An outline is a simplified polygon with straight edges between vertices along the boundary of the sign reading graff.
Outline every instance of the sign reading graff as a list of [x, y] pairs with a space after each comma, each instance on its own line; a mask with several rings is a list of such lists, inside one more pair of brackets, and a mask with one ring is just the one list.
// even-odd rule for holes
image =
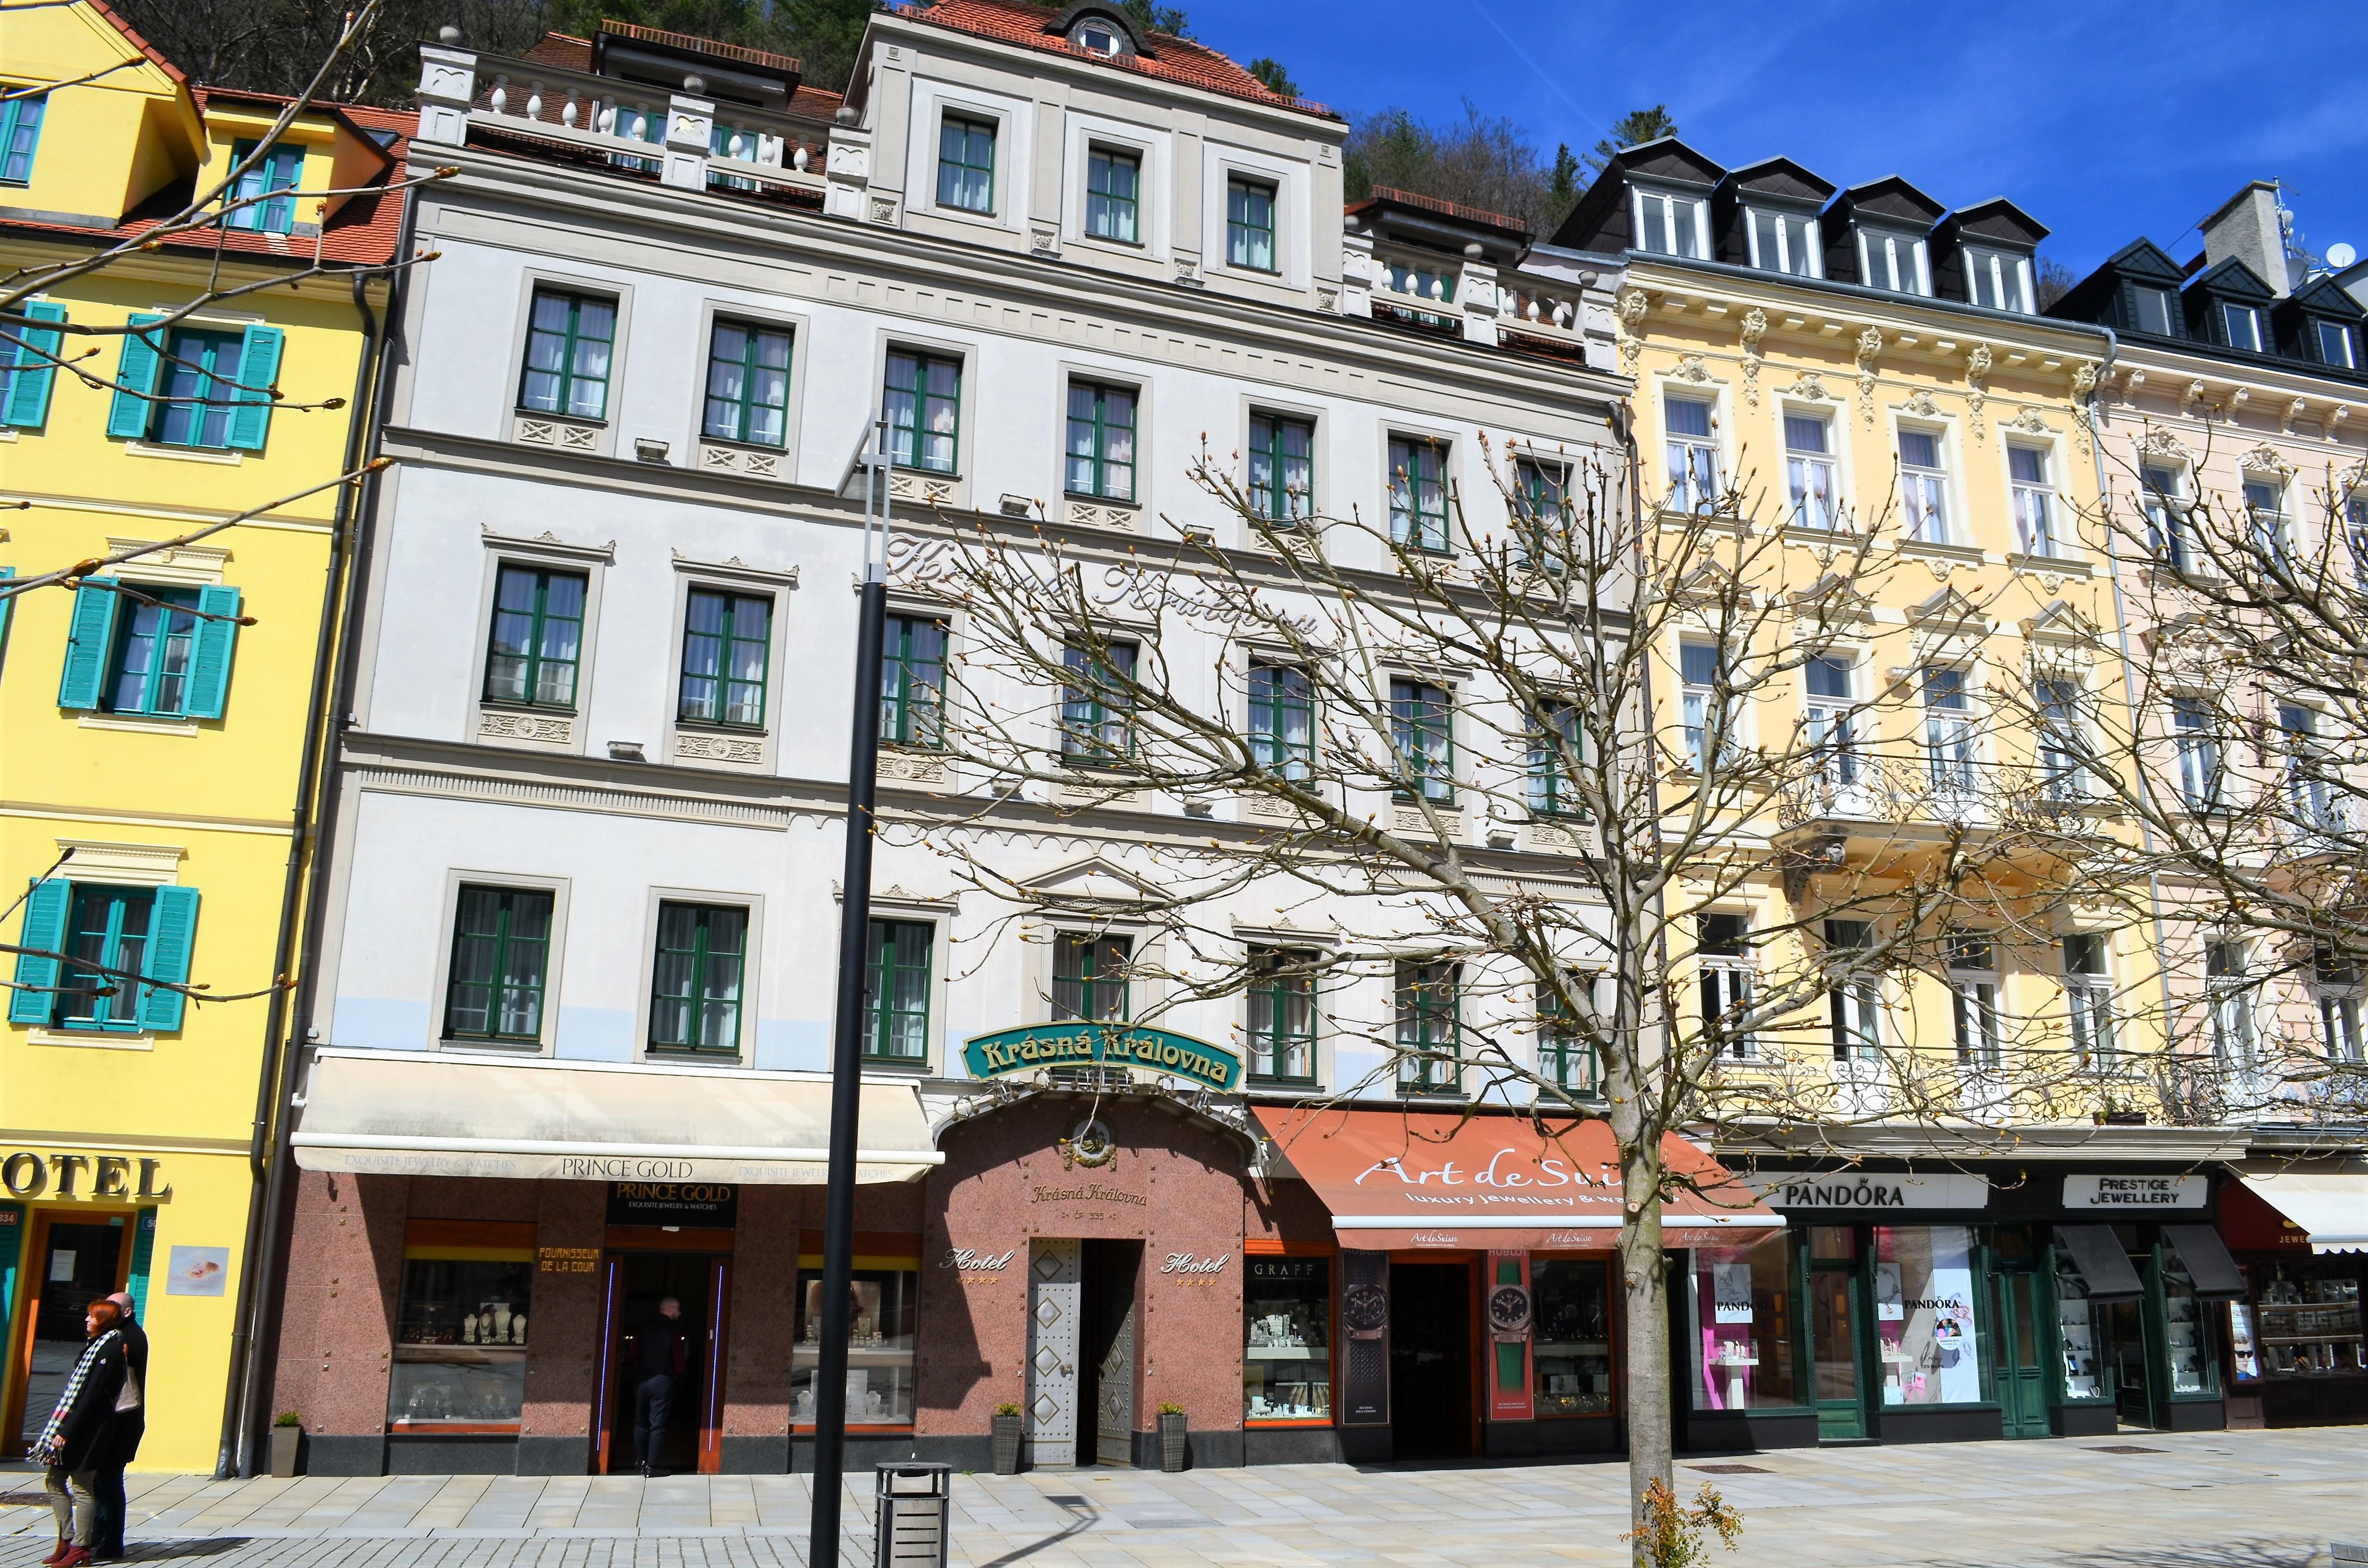
[[969, 1073], [974, 1078], [995, 1078], [1058, 1066], [1110, 1065], [1181, 1076], [1220, 1090], [1231, 1090], [1238, 1084], [1242, 1070], [1240, 1057], [1225, 1048], [1172, 1031], [1128, 1026], [1073, 1022], [1008, 1029], [974, 1037], [965, 1043], [964, 1055]]

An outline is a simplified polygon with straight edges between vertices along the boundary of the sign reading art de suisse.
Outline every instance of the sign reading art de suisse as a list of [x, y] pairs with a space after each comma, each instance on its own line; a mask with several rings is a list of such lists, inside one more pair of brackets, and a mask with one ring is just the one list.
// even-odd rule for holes
[[737, 1187], [728, 1184], [668, 1181], [620, 1181], [609, 1184], [606, 1222], [611, 1225], [681, 1225], [729, 1229], [736, 1224]]
[[1240, 1057], [1225, 1048], [1173, 1031], [1129, 1026], [1069, 1022], [1002, 1030], [972, 1038], [964, 1046], [965, 1062], [973, 1078], [994, 1078], [1058, 1066], [1111, 1065], [1184, 1077], [1219, 1090], [1232, 1090], [1242, 1075]]

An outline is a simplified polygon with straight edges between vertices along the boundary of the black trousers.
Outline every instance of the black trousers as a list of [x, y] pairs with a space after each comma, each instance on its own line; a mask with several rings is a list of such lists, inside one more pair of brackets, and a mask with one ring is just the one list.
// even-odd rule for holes
[[645, 1376], [634, 1390], [634, 1449], [637, 1465], [649, 1466], [658, 1462], [670, 1421], [675, 1378], [664, 1373]]
[[98, 1523], [97, 1555], [120, 1558], [124, 1553], [124, 1534], [128, 1517], [124, 1482], [125, 1467], [116, 1463], [97, 1470], [93, 1489], [97, 1501]]

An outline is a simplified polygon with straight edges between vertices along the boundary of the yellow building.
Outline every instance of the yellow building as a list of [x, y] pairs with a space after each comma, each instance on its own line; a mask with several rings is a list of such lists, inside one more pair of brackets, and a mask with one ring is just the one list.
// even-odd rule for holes
[[[343, 108], [308, 108], [261, 152], [203, 226], [175, 223], [271, 132], [288, 100], [198, 88], [97, 3], [0, 14], [0, 570], [17, 590], [0, 602], [0, 880], [11, 903], [0, 936], [16, 947], [0, 1062], [0, 1452], [22, 1455], [70, 1368], [88, 1299], [122, 1288], [140, 1300], [154, 1355], [142, 1468], [211, 1471], [225, 1455], [225, 1401], [238, 1369], [268, 1143], [258, 1142], [279, 1090], [273, 1036], [292, 1015], [273, 977], [296, 973], [338, 619], [349, 567], [356, 487], [330, 483], [362, 460], [403, 199], [390, 189], [411, 117]], [[286, 505], [193, 541], [150, 549], [308, 490]], [[245, 999], [199, 1003], [147, 982], [179, 983]], [[63, 584], [55, 575], [85, 562], [105, 564]]]

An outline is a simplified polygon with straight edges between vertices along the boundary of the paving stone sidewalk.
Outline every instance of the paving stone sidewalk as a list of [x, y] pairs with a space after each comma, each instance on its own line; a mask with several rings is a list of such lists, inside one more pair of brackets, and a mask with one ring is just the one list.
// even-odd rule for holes
[[[1738, 1568], [2328, 1568], [2330, 1540], [2368, 1540], [2368, 1426], [2301, 1432], [2128, 1433], [2111, 1439], [1798, 1450], [1680, 1464], [1681, 1493], [1711, 1481], [1746, 1515], [1742, 1551], [1711, 1559]], [[1162, 1475], [1117, 1470], [955, 1477], [952, 1562], [965, 1568], [1179, 1568], [1188, 1563], [1278, 1566], [1623, 1564], [1624, 1470], [1600, 1463], [1507, 1468], [1297, 1466]], [[132, 1477], [132, 1562], [248, 1568], [768, 1568], [804, 1563], [809, 1490], [805, 1477], [537, 1478], [468, 1476], [231, 1482], [164, 1475]], [[0, 1499], [0, 1568], [36, 1564], [52, 1542], [45, 1510]], [[848, 1488], [845, 1566], [871, 1562], [869, 1475]], [[5, 1476], [10, 1500], [39, 1489], [37, 1475]]]

